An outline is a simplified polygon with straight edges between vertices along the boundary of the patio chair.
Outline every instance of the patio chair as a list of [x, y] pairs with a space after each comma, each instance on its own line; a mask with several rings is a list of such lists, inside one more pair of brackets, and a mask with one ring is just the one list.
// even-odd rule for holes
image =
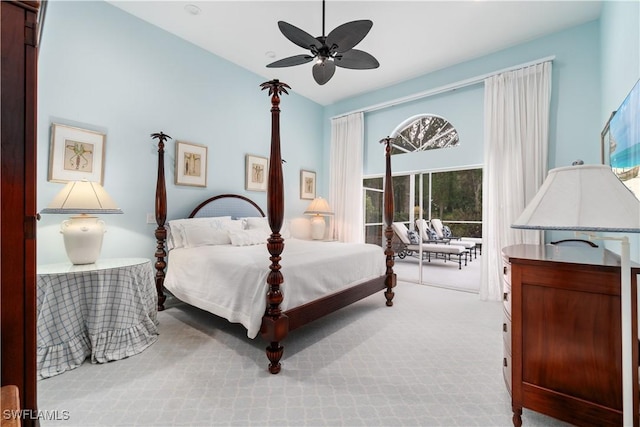
[[450, 229], [448, 233], [449, 237], [445, 235], [445, 227], [448, 229], [448, 227], [443, 225], [438, 219], [442, 232], [442, 237], [439, 236], [435, 228], [436, 227], [430, 227], [428, 222], [422, 218], [422, 220], [418, 219], [416, 222], [416, 227], [423, 241], [424, 242], [446, 244], [463, 247], [469, 254], [469, 260], [472, 261], [471, 253], [477, 258], [476, 244], [473, 242], [459, 240], [459, 238], [451, 236]]
[[467, 250], [461, 246], [433, 243], [419, 243], [419, 239], [416, 243], [412, 243], [409, 237], [412, 233], [403, 222], [395, 222], [391, 225], [394, 232], [395, 242], [391, 244], [394, 251], [402, 259], [408, 256], [418, 256], [421, 249], [423, 258], [426, 256], [429, 263], [433, 254], [437, 259], [440, 254], [445, 262], [451, 259], [451, 256], [458, 256], [457, 262], [461, 270], [463, 256], [465, 265], [467, 265]]

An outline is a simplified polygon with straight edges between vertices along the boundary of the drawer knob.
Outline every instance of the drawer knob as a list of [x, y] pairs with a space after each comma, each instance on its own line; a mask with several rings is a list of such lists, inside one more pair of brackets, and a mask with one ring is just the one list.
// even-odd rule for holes
[[507, 273], [507, 266], [503, 266], [503, 274], [506, 275]]
[[504, 293], [503, 294], [503, 301], [508, 301], [508, 293], [506, 292]]
[[508, 366], [507, 359], [505, 358], [503, 358], [503, 366], [506, 367]]
[[507, 323], [505, 323], [507, 322], [503, 323], [503, 332], [507, 332]]

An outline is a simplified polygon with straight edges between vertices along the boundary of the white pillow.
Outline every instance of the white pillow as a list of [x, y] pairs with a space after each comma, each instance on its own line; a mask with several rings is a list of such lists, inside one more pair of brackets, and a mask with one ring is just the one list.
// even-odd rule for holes
[[[262, 229], [267, 230], [269, 235], [271, 234], [271, 230], [268, 222], [268, 218], [264, 217], [248, 217], [244, 219], [246, 225], [246, 229]], [[284, 220], [280, 232], [282, 238], [287, 239], [291, 237], [289, 230], [288, 224], [288, 220]]]
[[229, 232], [226, 230], [217, 230], [205, 224], [184, 225], [184, 248], [190, 248], [207, 245], [226, 245], [231, 243], [229, 236]]
[[310, 219], [303, 217], [297, 217], [299, 218], [294, 218], [289, 221], [289, 228], [291, 237], [299, 239], [311, 240], [311, 228]]
[[270, 234], [267, 230], [260, 228], [255, 229], [239, 230], [229, 230], [228, 232], [231, 242], [232, 246], [244, 246], [261, 244], [265, 244]]
[[[231, 216], [226, 216], [222, 217], [205, 217], [181, 219], [177, 219], [169, 221], [168, 224], [170, 231], [168, 245], [168, 249], [185, 247], [184, 225], [185, 226], [197, 224], [213, 226], [212, 224], [232, 223]], [[219, 229], [222, 226], [218, 226], [213, 227]], [[242, 227], [241, 223], [236, 225]], [[235, 228], [234, 226], [229, 228]]]

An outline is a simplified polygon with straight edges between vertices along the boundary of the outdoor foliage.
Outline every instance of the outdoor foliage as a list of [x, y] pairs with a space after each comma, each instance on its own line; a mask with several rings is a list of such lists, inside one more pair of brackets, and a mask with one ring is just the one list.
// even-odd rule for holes
[[[471, 169], [454, 171], [431, 173], [431, 215], [427, 211], [429, 204], [429, 173], [424, 173], [423, 184], [423, 206], [425, 210], [423, 214], [424, 219], [438, 218], [451, 228], [452, 232], [455, 236], [482, 237], [482, 169]], [[410, 210], [413, 209], [413, 217], [418, 218], [420, 213], [417, 205], [412, 207], [410, 201], [410, 178], [415, 177], [417, 184], [419, 175], [407, 175], [393, 177], [394, 199], [394, 221], [407, 223], [410, 219]], [[382, 223], [383, 192], [365, 191], [365, 223]], [[367, 226], [365, 232], [366, 242], [380, 244], [382, 233], [382, 226]], [[366, 188], [382, 189], [383, 178], [371, 178], [364, 181]], [[419, 200], [419, 185], [415, 186], [415, 200]], [[473, 221], [478, 223], [462, 223], [458, 221]]]

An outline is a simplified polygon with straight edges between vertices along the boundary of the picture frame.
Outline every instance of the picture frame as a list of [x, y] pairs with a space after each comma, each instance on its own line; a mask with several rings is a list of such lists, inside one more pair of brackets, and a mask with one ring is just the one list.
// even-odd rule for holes
[[202, 187], [207, 187], [207, 160], [208, 149], [206, 146], [182, 141], [176, 141], [175, 170], [175, 185]]
[[106, 134], [86, 129], [55, 123], [51, 124], [51, 139], [49, 157], [48, 181], [64, 183], [71, 181], [85, 180], [103, 184], [104, 174], [104, 159]]
[[268, 177], [268, 158], [254, 155], [247, 154], [245, 157], [245, 190], [250, 191], [267, 191]]
[[312, 171], [304, 170], [300, 170], [300, 199], [311, 200], [315, 199], [316, 195], [316, 172]]

